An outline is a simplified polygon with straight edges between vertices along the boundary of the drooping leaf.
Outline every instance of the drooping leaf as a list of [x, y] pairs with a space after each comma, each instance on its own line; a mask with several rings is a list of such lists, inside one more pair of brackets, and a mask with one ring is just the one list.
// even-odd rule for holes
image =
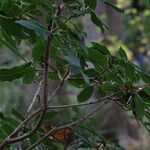
[[109, 6], [113, 9], [120, 13], [124, 13], [124, 10], [120, 8], [119, 8], [113, 4], [105, 0], [103, 0], [103, 3]]
[[48, 31], [37, 22], [34, 20], [19, 20], [15, 22], [21, 25], [34, 31], [38, 36], [43, 38], [46, 39], [47, 38], [49, 34]]
[[135, 94], [134, 98], [133, 101], [134, 99], [135, 109], [136, 117], [140, 120], [142, 121], [144, 114], [144, 105], [141, 98], [138, 94]]
[[78, 102], [82, 102], [86, 101], [92, 96], [93, 90], [93, 86], [89, 86], [85, 88], [79, 93], [79, 95], [77, 97]]
[[15, 66], [15, 67], [8, 69], [9, 68], [4, 68], [0, 69], [0, 81], [9, 81], [10, 82], [16, 79], [23, 77], [27, 70], [30, 65], [30, 63], [27, 64], [18, 66]]
[[91, 11], [90, 12], [91, 16], [91, 20], [95, 25], [101, 29], [102, 33], [106, 30], [105, 29], [103, 22], [96, 16], [95, 12]]

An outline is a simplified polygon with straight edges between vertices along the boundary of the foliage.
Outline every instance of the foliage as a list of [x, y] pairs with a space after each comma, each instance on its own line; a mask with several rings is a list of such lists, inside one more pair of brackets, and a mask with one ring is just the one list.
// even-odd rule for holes
[[[116, 141], [106, 140], [105, 138], [92, 128], [86, 127], [86, 125], [81, 126], [80, 123], [87, 120], [92, 115], [104, 104], [110, 101], [113, 101], [122, 107], [132, 111], [136, 118], [145, 125], [145, 126], [150, 132], [150, 116], [149, 112], [150, 108], [150, 91], [150, 76], [142, 71], [136, 66], [127, 60], [127, 56], [123, 48], [120, 48], [117, 55], [112, 55], [106, 45], [102, 45], [101, 43], [92, 43], [92, 45], [88, 47], [82, 42], [82, 38], [86, 38], [86, 34], [82, 32], [75, 26], [76, 30], [74, 32], [67, 24], [67, 22], [73, 25], [72, 19], [83, 16], [87, 14], [91, 16], [91, 21], [103, 32], [110, 28], [95, 14], [96, 0], [92, 1], [64, 0], [62, 4], [58, 4], [45, 0], [2, 0], [0, 3], [0, 36], [0, 43], [13, 53], [20, 58], [20, 64], [11, 68], [0, 68], [0, 80], [12, 82], [17, 79], [22, 78], [24, 84], [30, 84], [36, 81], [43, 84], [43, 90], [42, 105], [38, 109], [33, 111], [33, 115], [23, 116], [18, 111], [13, 109], [12, 113], [14, 117], [8, 117], [1, 113], [0, 116], [0, 141], [2, 142], [0, 148], [2, 149], [6, 147], [13, 150], [21, 145], [16, 142], [24, 141], [21, 143], [24, 149], [31, 149], [35, 147], [39, 149], [59, 149], [59, 142], [66, 148], [68, 147], [73, 143], [77, 144], [77, 148], [84, 147], [97, 148], [98, 145], [107, 149], [122, 149]], [[81, 91], [77, 96], [77, 103], [68, 105], [52, 106], [51, 101], [64, 86], [64, 84], [70, 85], [76, 87]], [[76, 112], [76, 116], [70, 119], [68, 124], [64, 125], [64, 122], [58, 122], [61, 117], [60, 109], [64, 108], [73, 108], [72, 111]], [[25, 58], [20, 47], [21, 41], [26, 41], [33, 46], [31, 53], [33, 58], [29, 59]], [[78, 108], [78, 106], [90, 105], [94, 103], [97, 103], [98, 108], [86, 116], [83, 115]], [[53, 92], [49, 98], [48, 94], [48, 78], [55, 81], [60, 81], [59, 85]], [[98, 87], [101, 96], [100, 100], [88, 102], [88, 100], [92, 95], [94, 87]], [[120, 13], [125, 12], [108, 1], [101, 1], [112, 9]], [[42, 16], [45, 22], [41, 24], [37, 17]], [[50, 60], [53, 60], [53, 66], [51, 65]], [[84, 117], [80, 118], [82, 114]]]

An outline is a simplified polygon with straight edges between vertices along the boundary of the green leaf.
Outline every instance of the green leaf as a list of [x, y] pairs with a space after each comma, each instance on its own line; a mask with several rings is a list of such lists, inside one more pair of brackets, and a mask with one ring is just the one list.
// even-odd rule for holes
[[111, 54], [107, 47], [104, 45], [98, 43], [92, 42], [92, 44], [93, 46], [91, 47], [97, 50], [104, 55], [110, 55]]
[[150, 84], [150, 75], [146, 73], [142, 72], [140, 72], [140, 76], [142, 80], [146, 83]]
[[72, 65], [78, 67], [80, 67], [80, 62], [74, 51], [72, 49], [68, 49], [68, 62]]
[[26, 72], [27, 68], [31, 65], [30, 64], [29, 62], [28, 64], [17, 66], [14, 67], [9, 69], [8, 68], [4, 68], [0, 69], [0, 81], [10, 81], [23, 77]]
[[19, 57], [25, 61], [26, 61], [24, 57], [22, 56], [18, 47], [17, 46], [15, 41], [1, 28], [1, 31], [2, 37], [0, 37], [0, 43], [5, 46], [15, 54]]
[[97, 1], [95, 0], [84, 0], [84, 3], [92, 9], [95, 10]]
[[76, 54], [73, 50], [74, 49], [68, 48], [67, 52], [68, 54], [68, 58], [67, 59], [69, 63], [71, 72], [72, 76], [73, 75], [80, 73], [81, 71], [80, 61]]
[[147, 87], [138, 92], [139, 96], [140, 96], [143, 103], [147, 105], [150, 105], [150, 88]]
[[135, 94], [134, 99], [133, 99], [135, 104], [135, 108], [136, 116], [138, 119], [142, 121], [142, 119], [144, 115], [144, 105], [141, 98], [138, 94]]
[[124, 68], [122, 68], [124, 71], [124, 77], [133, 83], [134, 82], [138, 82], [136, 81], [140, 78], [137, 78], [137, 76], [135, 68], [132, 64], [124, 62], [125, 61], [120, 61], [120, 65]]
[[87, 76], [93, 78], [91, 77], [95, 77], [99, 74], [98, 73], [95, 69], [91, 68], [84, 71], [84, 72]]
[[7, 16], [13, 16], [11, 17], [18, 16], [19, 16], [21, 12], [21, 9], [18, 4], [14, 2], [9, 0], [4, 0], [6, 1], [3, 1], [1, 8], [1, 10], [3, 13], [4, 11]]
[[49, 34], [47, 30], [37, 22], [34, 20], [19, 20], [15, 22], [21, 25], [34, 31], [38, 36], [43, 38], [46, 39], [47, 38]]
[[[6, 138], [7, 136], [7, 135], [0, 126], [0, 131], [1, 135], [0, 133], [0, 139], [2, 139], [2, 140]], [[0, 142], [2, 142], [1, 140]]]
[[106, 83], [105, 81], [102, 85], [102, 90], [110, 92], [113, 90], [114, 90], [115, 87], [114, 87], [113, 83], [112, 83], [108, 81]]
[[99, 64], [103, 66], [107, 63], [107, 59], [106, 56], [102, 54], [98, 51], [97, 50], [89, 49], [89, 58], [93, 60], [94, 62], [99, 63], [101, 63]]
[[39, 140], [39, 137], [37, 133], [36, 134], [32, 134], [32, 135], [29, 139], [31, 145], [35, 143]]
[[47, 112], [44, 117], [46, 121], [49, 121], [55, 118], [59, 113], [60, 112], [53, 110], [51, 110]]
[[26, 72], [23, 77], [23, 83], [28, 84], [32, 83], [34, 80], [36, 76], [36, 72], [35, 69], [31, 68], [30, 68], [26, 70]]
[[19, 124], [19, 122], [13, 118], [9, 117], [5, 117], [3, 121], [4, 121], [4, 124], [10, 125], [12, 127], [17, 127]]
[[91, 17], [91, 21], [97, 26], [101, 29], [102, 33], [105, 31], [104, 24], [103, 23], [96, 15], [93, 11], [90, 11]]
[[119, 8], [111, 3], [107, 1], [103, 0], [103, 4], [104, 3], [109, 6], [113, 9], [120, 13], [124, 13], [124, 10], [120, 8]]
[[85, 88], [79, 93], [79, 95], [77, 97], [78, 102], [84, 102], [88, 100], [92, 95], [93, 91], [93, 86], [89, 86]]
[[74, 0], [63, 0], [64, 3], [67, 3], [74, 2]]
[[150, 87], [146, 87], [145, 89], [144, 87], [144, 90], [147, 94], [148, 95], [150, 96]]
[[53, 80], [59, 80], [59, 78], [58, 73], [50, 72], [49, 71], [48, 76], [49, 78]]
[[46, 49], [46, 43], [45, 42], [40, 40], [41, 41], [38, 41], [34, 48], [32, 50], [32, 58], [37, 61], [42, 61], [43, 56], [44, 58], [44, 53]]
[[85, 73], [84, 75], [84, 73], [81, 69], [81, 73], [85, 82], [88, 84], [90, 83], [89, 78]]
[[124, 51], [122, 47], [120, 47], [119, 50], [119, 54], [122, 59], [127, 60], [127, 56], [125, 51]]
[[11, 113], [17, 118], [22, 121], [26, 118], [22, 116], [16, 109], [12, 108]]

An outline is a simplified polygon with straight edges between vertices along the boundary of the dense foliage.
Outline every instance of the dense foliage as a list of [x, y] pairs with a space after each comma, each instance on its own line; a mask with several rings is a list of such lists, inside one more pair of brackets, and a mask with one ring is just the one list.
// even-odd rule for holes
[[[75, 149], [82, 147], [113, 149], [122, 149], [116, 140], [106, 140], [97, 130], [96, 132], [92, 126], [94, 123], [92, 119], [87, 120], [105, 104], [112, 102], [117, 103], [124, 110], [131, 111], [138, 121], [142, 123], [149, 132], [150, 130], [150, 76], [128, 61], [127, 56], [123, 48], [120, 47], [116, 55], [112, 55], [107, 46], [100, 43], [93, 42], [90, 46], [85, 45], [83, 41], [86, 35], [75, 23], [73, 19], [89, 15], [92, 21], [103, 33], [111, 28], [106, 25], [95, 13], [96, 4], [96, 0], [67, 0], [57, 3], [46, 0], [0, 0], [0, 43], [1, 47], [5, 47], [20, 59], [17, 65], [10, 68], [0, 68], [0, 81], [5, 82], [7, 81], [12, 82], [17, 79], [22, 79], [23, 84], [30, 84], [36, 81], [39, 85], [34, 98], [30, 105], [29, 111], [27, 115], [23, 115], [15, 109], [12, 110], [13, 117], [9, 117], [2, 113], [0, 115], [0, 143], [1, 141], [0, 149], [8, 148], [9, 149], [16, 149], [21, 146], [24, 149], [32, 149], [36, 147], [38, 149], [61, 149], [62, 145], [66, 149], [73, 145]], [[68, 85], [76, 87], [80, 91], [77, 97], [77, 101], [74, 105], [70, 102], [66, 105], [53, 105], [52, 100], [57, 100], [56, 97], [63, 88]], [[26, 54], [22, 51], [20, 46], [23, 41], [31, 45], [32, 49], [30, 53], [30, 57], [26, 57]], [[108, 1], [100, 0], [109, 8], [121, 14], [125, 12]], [[66, 117], [65, 121], [62, 120], [61, 112], [66, 110], [67, 108], [76, 115], [70, 118]], [[78, 107], [82, 106], [85, 108], [96, 103], [96, 105], [89, 114], [85, 115]], [[43, 93], [40, 97], [41, 103], [36, 110], [32, 110], [38, 96], [41, 86], [43, 89]], [[56, 89], [50, 94], [49, 91], [48, 80], [54, 80], [58, 85]], [[99, 90], [100, 98], [93, 101], [88, 101], [91, 97], [95, 87]], [[45, 18], [40, 22], [39, 17]]]

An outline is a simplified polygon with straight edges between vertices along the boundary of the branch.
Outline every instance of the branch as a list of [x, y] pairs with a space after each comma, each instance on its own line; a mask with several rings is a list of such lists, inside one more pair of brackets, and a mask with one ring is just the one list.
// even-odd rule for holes
[[20, 125], [6, 138], [0, 145], [0, 150], [3, 150], [8, 143], [9, 145], [9, 141], [11, 138], [12, 137], [21, 130], [22, 126], [24, 125], [31, 119], [42, 111], [42, 107], [38, 109], [24, 120], [24, 122], [23, 120], [21, 124], [20, 122]]
[[[0, 148], [2, 148], [1, 146], [7, 145], [8, 144], [15, 143], [19, 141], [21, 141], [27, 138], [28, 137], [30, 137], [30, 135], [34, 134], [39, 126], [39, 125], [41, 122], [38, 123], [35, 128], [28, 133], [20, 137], [15, 138], [11, 139], [11, 137], [19, 131], [23, 125], [24, 125], [31, 119], [36, 115], [37, 115], [42, 112], [42, 108], [40, 108], [37, 110], [22, 122], [10, 136], [4, 140], [3, 144], [2, 142]], [[113, 99], [113, 96], [114, 95], [110, 95], [95, 101], [88, 102], [77, 104], [65, 105], [61, 106], [63, 105], [59, 106], [48, 106], [47, 109], [62, 109], [74, 107], [78, 107], [91, 105], [102, 102], [106, 100], [112, 99], [113, 100], [117, 100], [119, 98]], [[40, 118], [39, 120], [41, 120]]]
[[91, 105], [105, 101], [105, 100], [110, 98], [110, 96], [106, 96], [108, 97], [105, 97], [95, 101], [85, 102], [86, 103], [73, 104], [67, 105], [53, 106], [48, 106], [48, 109], [62, 109], [75, 107], [79, 107], [84, 106]]
[[82, 122], [83, 122], [93, 115], [101, 108], [107, 103], [109, 102], [107, 101], [106, 101], [101, 105], [99, 106], [86, 116], [82, 118], [81, 118], [78, 120], [73, 122], [60, 127], [56, 127], [54, 128], [44, 136], [38, 141], [29, 148], [26, 150], [31, 150], [41, 143], [52, 134], [52, 133], [65, 128], [70, 127], [74, 125], [76, 125]]

